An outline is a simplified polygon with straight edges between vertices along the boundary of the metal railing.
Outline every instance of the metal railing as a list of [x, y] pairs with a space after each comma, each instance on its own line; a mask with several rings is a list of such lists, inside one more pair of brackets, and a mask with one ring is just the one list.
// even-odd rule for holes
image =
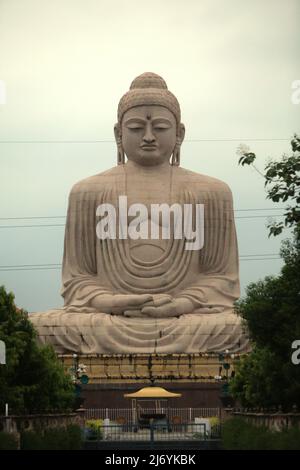
[[203, 441], [211, 439], [220, 439], [220, 425], [217, 425], [212, 428], [208, 429], [205, 423], [193, 424], [186, 424], [172, 425], [167, 422], [164, 424], [150, 424], [147, 426], [141, 426], [132, 424], [118, 425], [107, 425], [103, 426], [98, 434], [93, 436], [85, 435], [85, 441], [117, 441], [121, 442], [128, 441], [156, 442], [161, 441]]
[[[196, 418], [207, 418], [216, 417], [220, 418], [221, 414], [221, 408], [168, 408], [160, 408], [159, 412], [163, 414], [168, 414], [170, 424], [181, 424], [194, 422]], [[108, 419], [114, 423], [125, 424], [134, 424], [136, 421], [134, 408], [91, 408], [85, 410], [85, 419]], [[157, 413], [157, 409], [149, 408], [143, 408], [148, 414]]]

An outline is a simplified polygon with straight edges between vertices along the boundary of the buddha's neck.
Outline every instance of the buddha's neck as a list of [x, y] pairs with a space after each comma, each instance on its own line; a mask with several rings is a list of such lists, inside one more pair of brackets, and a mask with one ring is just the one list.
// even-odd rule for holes
[[151, 175], [160, 176], [168, 174], [169, 175], [170, 174], [171, 166], [169, 162], [169, 161], [164, 162], [158, 165], [148, 166], [140, 165], [135, 162], [131, 160], [128, 160], [125, 165], [126, 169], [128, 169], [130, 173], [131, 172], [151, 176]]

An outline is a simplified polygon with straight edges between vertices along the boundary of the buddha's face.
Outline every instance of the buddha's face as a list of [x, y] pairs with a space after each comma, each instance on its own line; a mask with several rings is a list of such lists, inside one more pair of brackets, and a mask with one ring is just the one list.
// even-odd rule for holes
[[129, 109], [124, 115], [122, 121], [122, 127], [121, 131], [123, 148], [127, 158], [141, 165], [146, 166], [158, 165], [168, 161], [172, 155], [176, 142], [176, 120], [172, 112], [163, 106], [152, 105], [148, 106], [139, 106]]

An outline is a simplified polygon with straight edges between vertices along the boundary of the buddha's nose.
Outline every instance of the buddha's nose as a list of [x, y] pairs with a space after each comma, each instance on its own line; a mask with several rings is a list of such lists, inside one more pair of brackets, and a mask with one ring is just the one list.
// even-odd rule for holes
[[155, 137], [153, 133], [152, 132], [151, 125], [149, 125], [150, 123], [146, 126], [146, 131], [144, 136], [143, 137], [143, 141], [147, 143], [153, 143], [155, 141]]

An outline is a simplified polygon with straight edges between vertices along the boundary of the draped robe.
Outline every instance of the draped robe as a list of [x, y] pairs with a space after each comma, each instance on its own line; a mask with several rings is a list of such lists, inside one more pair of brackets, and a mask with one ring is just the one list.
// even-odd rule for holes
[[[240, 319], [233, 311], [233, 303], [239, 296], [238, 254], [231, 192], [225, 182], [178, 167], [171, 166], [163, 185], [157, 174], [142, 170], [136, 177], [126, 165], [121, 165], [81, 181], [74, 186], [70, 194], [66, 226], [62, 278], [62, 295], [64, 299], [64, 308], [31, 315], [32, 320], [38, 331], [41, 342], [51, 342], [58, 352], [105, 353], [176, 353], [221, 352], [228, 349], [232, 352], [244, 352], [248, 347], [248, 340], [243, 330]], [[204, 204], [204, 247], [200, 250], [185, 250], [186, 239], [152, 240], [111, 239], [99, 240], [96, 233], [96, 211], [99, 204], [109, 203], [118, 209], [118, 197], [124, 195], [128, 196], [128, 205], [140, 201], [144, 190], [146, 194], [146, 202], [178, 204]], [[121, 315], [113, 315], [99, 311], [90, 304], [94, 298], [104, 294], [168, 294], [175, 298], [188, 298], [194, 306], [193, 312], [176, 317], [164, 318], [128, 318]], [[151, 194], [146, 190], [150, 183]]]

